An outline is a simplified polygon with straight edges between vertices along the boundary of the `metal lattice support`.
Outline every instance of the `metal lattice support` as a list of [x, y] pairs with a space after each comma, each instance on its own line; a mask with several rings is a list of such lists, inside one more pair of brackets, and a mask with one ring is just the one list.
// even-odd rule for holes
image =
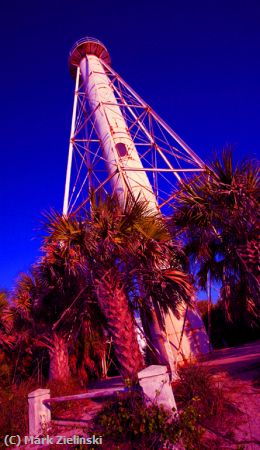
[[[121, 112], [127, 125], [128, 131], [138, 153], [142, 166], [137, 168], [131, 166], [131, 158], [120, 157], [120, 147], [118, 151], [120, 159], [112, 161], [114, 170], [108, 171], [107, 165], [112, 163], [104, 155], [101, 142], [96, 130], [96, 121], [95, 110], [91, 110], [89, 106], [89, 97], [86, 91], [84, 81], [80, 75], [80, 68], [77, 69], [76, 85], [73, 114], [67, 179], [70, 178], [67, 184], [67, 190], [65, 194], [64, 213], [77, 212], [88, 204], [90, 190], [97, 191], [101, 189], [112, 194], [112, 185], [116, 189], [116, 183], [111, 183], [111, 178], [118, 178], [119, 166], [121, 174], [126, 179], [132, 180], [132, 174], [138, 171], [146, 173], [150, 183], [149, 187], [140, 184], [140, 188], [147, 190], [151, 187], [159, 208], [164, 215], [172, 212], [171, 202], [174, 197], [177, 184], [183, 180], [187, 181], [189, 176], [205, 170], [205, 164], [175, 132], [132, 90], [112, 68], [102, 61], [116, 100], [116, 105], [120, 107]], [[102, 103], [108, 108], [115, 106], [115, 104], [108, 101]], [[124, 147], [121, 152], [123, 156]]]

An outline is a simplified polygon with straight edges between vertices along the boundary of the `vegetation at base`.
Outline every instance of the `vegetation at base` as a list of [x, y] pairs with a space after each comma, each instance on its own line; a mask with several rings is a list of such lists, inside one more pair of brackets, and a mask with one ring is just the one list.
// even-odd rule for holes
[[173, 412], [165, 410], [162, 406], [158, 406], [155, 404], [145, 405], [144, 399], [140, 393], [134, 392], [118, 395], [117, 400], [107, 404], [97, 417], [94, 424], [94, 429], [98, 431], [103, 437], [105, 442], [110, 441], [112, 448], [123, 448], [122, 445], [129, 445], [129, 448], [138, 450], [149, 449], [161, 449], [164, 443], [173, 444], [181, 440], [184, 444], [187, 450], [198, 450], [203, 432], [198, 420], [198, 411], [193, 406], [189, 406], [178, 415]]
[[[224, 435], [230, 438], [236, 412], [235, 407], [229, 400], [217, 381], [203, 365], [189, 364], [179, 369], [179, 380], [173, 384], [173, 388], [179, 415], [172, 415], [163, 408], [152, 404], [146, 406], [143, 398], [139, 391], [134, 390], [124, 394], [118, 394], [117, 400], [106, 403], [103, 409], [98, 415], [91, 429], [86, 430], [81, 434], [96, 434], [103, 436], [104, 450], [116, 449], [121, 450], [129, 450], [160, 449], [164, 443], [171, 444], [180, 442], [186, 450], [209, 450], [220, 448], [218, 435], [213, 446], [205, 437], [205, 431], [209, 429], [213, 431], [221, 430]], [[26, 435], [28, 431], [28, 393], [40, 386], [37, 381], [32, 379], [17, 386], [13, 385], [2, 389], [0, 395], [0, 406], [5, 413], [0, 416], [0, 442], [2, 442], [7, 429], [14, 434]], [[79, 417], [84, 407], [89, 408], [88, 400], [79, 403], [71, 401], [52, 405], [52, 416], [62, 418]], [[52, 381], [42, 387], [51, 388], [51, 397], [79, 393], [79, 380], [71, 380], [67, 383], [63, 383]], [[81, 445], [81, 449], [89, 447]]]
[[196, 405], [196, 409], [198, 412], [198, 417], [201, 425], [205, 426], [210, 423], [211, 425], [214, 420], [220, 422], [223, 415], [227, 410], [229, 406], [228, 400], [225, 397], [223, 390], [214, 379], [208, 368], [199, 364], [192, 363], [178, 368], [179, 379], [173, 384], [173, 388], [176, 400], [181, 409]]
[[241, 418], [240, 411], [231, 398], [230, 392], [226, 388], [225, 383], [229, 381], [228, 375], [222, 376], [213, 375], [209, 368], [199, 363], [190, 363], [178, 368], [179, 379], [173, 383], [173, 390], [178, 408], [185, 411], [188, 408], [193, 408], [196, 412], [197, 424], [204, 432], [201, 444], [201, 449], [219, 450], [221, 448], [227, 448], [238, 449], [240, 444], [234, 439], [235, 435], [234, 431], [235, 425]]
[[[230, 448], [239, 448], [233, 438], [233, 427], [237, 416], [239, 412], [217, 380], [204, 365], [197, 364], [187, 364], [179, 369], [179, 380], [173, 383], [173, 389], [178, 409], [178, 414], [168, 411], [154, 403], [146, 404], [140, 392], [134, 391], [124, 394], [119, 394], [116, 400], [107, 403], [101, 412], [97, 416], [92, 428], [104, 437], [105, 449], [134, 449], [138, 450], [149, 449], [155, 450], [168, 447], [172, 444], [179, 444], [187, 450], [217, 450], [230, 444]], [[210, 431], [210, 437], [206, 435]]]

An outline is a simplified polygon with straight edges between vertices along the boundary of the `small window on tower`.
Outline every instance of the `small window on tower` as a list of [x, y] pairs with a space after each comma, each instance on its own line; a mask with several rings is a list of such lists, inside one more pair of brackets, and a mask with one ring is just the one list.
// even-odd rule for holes
[[127, 154], [127, 148], [125, 144], [123, 143], [117, 143], [116, 145], [116, 149], [118, 153], [119, 156], [122, 157], [126, 156]]

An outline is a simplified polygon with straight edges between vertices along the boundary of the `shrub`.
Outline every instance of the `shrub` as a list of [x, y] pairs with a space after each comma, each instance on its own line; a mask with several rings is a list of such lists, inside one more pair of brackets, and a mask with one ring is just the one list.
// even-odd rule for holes
[[26, 435], [28, 432], [28, 393], [39, 387], [34, 381], [30, 380], [22, 383], [18, 386], [14, 384], [8, 387], [2, 388], [0, 392], [0, 409], [2, 413], [0, 416], [0, 442], [3, 442], [5, 434], [13, 435], [17, 435], [18, 434], [22, 436]]
[[114, 449], [117, 444], [121, 448], [142, 449], [151, 448], [155, 450], [162, 448], [163, 443], [169, 443], [174, 444], [181, 439], [185, 444], [185, 449], [196, 450], [200, 448], [199, 444], [202, 434], [202, 430], [198, 423], [197, 412], [194, 408], [190, 406], [178, 416], [155, 404], [145, 405], [144, 400], [141, 394], [137, 392], [131, 392], [124, 394], [120, 394], [116, 400], [108, 403], [95, 419], [94, 429], [104, 437], [104, 442], [108, 441], [112, 443]]
[[224, 432], [229, 432], [229, 428], [238, 412], [237, 409], [228, 397], [227, 392], [224, 391], [224, 380], [218, 381], [214, 375], [210, 372], [208, 368], [200, 364], [188, 364], [179, 368], [179, 380], [173, 383], [174, 394], [179, 408], [184, 409], [191, 407], [196, 409], [198, 421], [203, 428], [217, 431], [220, 425]]

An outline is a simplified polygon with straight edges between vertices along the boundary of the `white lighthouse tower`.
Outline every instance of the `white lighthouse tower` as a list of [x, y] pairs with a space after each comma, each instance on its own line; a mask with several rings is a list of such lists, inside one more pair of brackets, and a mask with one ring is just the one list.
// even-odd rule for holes
[[[103, 44], [95, 39], [87, 37], [76, 42], [69, 55], [70, 71], [76, 82], [64, 200], [63, 214], [78, 213], [88, 206], [90, 191], [97, 192], [101, 189], [108, 193], [117, 195], [123, 208], [129, 192], [134, 199], [141, 198], [146, 202], [150, 210], [166, 215], [172, 212], [172, 203], [176, 190], [176, 185], [187, 179], [188, 175], [205, 170], [205, 165], [183, 140], [132, 90], [112, 68], [109, 53]], [[163, 315], [165, 326], [152, 332], [153, 343], [156, 349], [156, 333], [164, 344], [163, 352], [158, 345], [159, 352], [165, 354], [172, 371], [178, 358], [187, 358], [208, 352], [209, 345], [207, 335], [201, 319], [197, 311], [183, 307], [179, 319], [170, 311]]]

